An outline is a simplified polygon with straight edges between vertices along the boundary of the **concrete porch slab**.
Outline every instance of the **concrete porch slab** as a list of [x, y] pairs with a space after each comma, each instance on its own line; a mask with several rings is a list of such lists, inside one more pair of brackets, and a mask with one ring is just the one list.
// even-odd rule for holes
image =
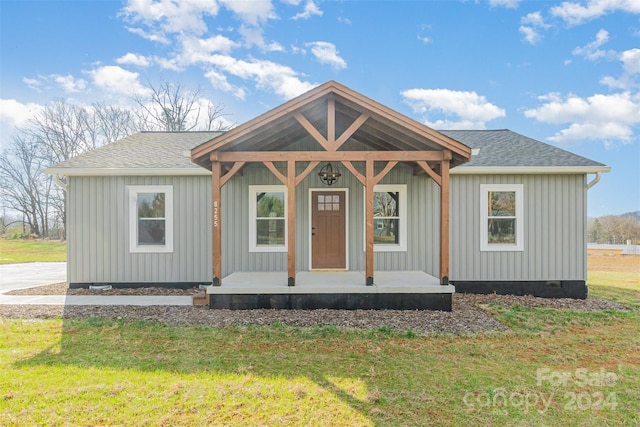
[[437, 278], [421, 271], [382, 271], [374, 273], [374, 285], [366, 287], [364, 273], [357, 271], [347, 272], [298, 272], [295, 286], [287, 286], [287, 272], [235, 272], [222, 279], [222, 286], [207, 286], [207, 294], [328, 294], [357, 293], [366, 294], [375, 293], [422, 294], [426, 293], [449, 294], [456, 292], [454, 286], [450, 285], [442, 286]]
[[375, 285], [366, 286], [364, 273], [353, 272], [298, 272], [296, 286], [287, 286], [287, 274], [282, 272], [263, 272], [259, 273], [237, 272], [222, 279], [222, 286], [208, 286], [209, 308], [238, 310], [251, 309], [332, 309], [351, 310], [360, 309], [377, 310], [382, 309], [405, 310], [433, 310], [452, 311], [452, 296], [456, 289], [452, 285], [441, 286], [437, 278], [420, 271], [378, 272], [374, 275]]

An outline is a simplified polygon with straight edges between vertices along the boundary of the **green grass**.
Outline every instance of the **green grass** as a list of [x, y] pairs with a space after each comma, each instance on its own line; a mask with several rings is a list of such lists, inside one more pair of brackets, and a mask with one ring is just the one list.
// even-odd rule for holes
[[618, 302], [635, 308], [640, 310], [640, 272], [616, 272], [588, 271], [589, 294], [593, 296]]
[[41, 262], [66, 261], [66, 242], [42, 240], [0, 239], [0, 264], [21, 263], [41, 261]]
[[[229, 328], [175, 327], [137, 321], [73, 320], [0, 320], [0, 425], [462, 425], [637, 425], [640, 420], [640, 353], [640, 313], [636, 311], [583, 312], [513, 307], [493, 307], [497, 317], [512, 328], [512, 332], [467, 336], [440, 335], [420, 336], [412, 331], [395, 331], [389, 328], [354, 331], [334, 327], [296, 328], [278, 324], [267, 327], [250, 326]], [[548, 376], [538, 385], [538, 369], [546, 368], [552, 373], [572, 375], [574, 380], [554, 387]], [[615, 377], [612, 384], [599, 381], [601, 373]], [[589, 381], [579, 382], [576, 369], [583, 369]], [[609, 290], [621, 299], [632, 300], [630, 296]]]

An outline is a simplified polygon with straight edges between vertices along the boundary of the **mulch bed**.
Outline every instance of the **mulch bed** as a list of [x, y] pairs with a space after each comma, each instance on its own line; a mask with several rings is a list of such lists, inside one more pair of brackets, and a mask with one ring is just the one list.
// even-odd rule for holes
[[[486, 308], [490, 305], [541, 307], [556, 309], [587, 310], [628, 310], [625, 306], [613, 302], [590, 297], [585, 300], [536, 298], [529, 296], [453, 294], [453, 312], [427, 311], [368, 310], [249, 310], [243, 311], [211, 310], [204, 306], [65, 306], [43, 305], [0, 305], [0, 317], [34, 319], [59, 318], [67, 319], [97, 317], [101, 318], [151, 321], [174, 325], [191, 325], [217, 327], [254, 325], [271, 325], [275, 323], [304, 327], [330, 325], [346, 328], [357, 328], [372, 329], [387, 327], [398, 330], [411, 330], [418, 333], [445, 333], [462, 334], [504, 331], [508, 329], [487, 312]], [[197, 289], [181, 290], [155, 287], [98, 291], [85, 289], [69, 289], [65, 283], [8, 292], [8, 295], [192, 295]]]

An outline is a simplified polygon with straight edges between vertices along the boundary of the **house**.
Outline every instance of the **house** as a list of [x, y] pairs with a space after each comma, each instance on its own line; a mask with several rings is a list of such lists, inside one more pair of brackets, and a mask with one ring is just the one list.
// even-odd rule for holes
[[[397, 308], [450, 310], [453, 291], [583, 298], [587, 296], [586, 271], [586, 221], [587, 191], [610, 167], [507, 130], [436, 131], [332, 80], [225, 133], [207, 132], [141, 132], [49, 168], [46, 172], [66, 178], [68, 234], [68, 280], [71, 287], [110, 283], [119, 287], [152, 283], [175, 286], [206, 284], [211, 308]], [[597, 174], [590, 183], [587, 174]]]

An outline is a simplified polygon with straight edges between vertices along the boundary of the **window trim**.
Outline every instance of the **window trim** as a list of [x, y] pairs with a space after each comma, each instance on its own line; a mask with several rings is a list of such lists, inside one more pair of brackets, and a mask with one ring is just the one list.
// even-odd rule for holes
[[[288, 252], [288, 195], [287, 186], [281, 185], [249, 185], [249, 252], [263, 253], [276, 252]], [[271, 246], [257, 245], [257, 204], [256, 195], [261, 192], [280, 192], [284, 193], [284, 218], [285, 226], [284, 245], [275, 245]]]
[[[524, 251], [524, 207], [523, 196], [524, 188], [523, 184], [481, 184], [480, 187], [480, 249], [482, 252], [513, 251]], [[488, 241], [488, 222], [489, 218], [488, 209], [488, 193], [497, 191], [502, 192], [514, 192], [516, 201], [515, 206], [516, 211], [515, 214], [516, 225], [515, 230], [515, 244], [490, 244]]]
[[[173, 253], [173, 226], [174, 220], [173, 197], [173, 185], [127, 185], [129, 209], [129, 249], [130, 253]], [[139, 193], [165, 193], [165, 245], [138, 245], [138, 222], [137, 197]]]
[[[374, 194], [377, 192], [398, 192], [400, 195], [400, 199], [398, 209], [400, 210], [399, 221], [399, 244], [374, 244], [374, 252], [407, 252], [407, 232], [408, 226], [407, 203], [407, 184], [379, 184], [374, 187]], [[363, 228], [363, 251], [366, 251], [366, 191], [363, 198], [364, 215]]]

